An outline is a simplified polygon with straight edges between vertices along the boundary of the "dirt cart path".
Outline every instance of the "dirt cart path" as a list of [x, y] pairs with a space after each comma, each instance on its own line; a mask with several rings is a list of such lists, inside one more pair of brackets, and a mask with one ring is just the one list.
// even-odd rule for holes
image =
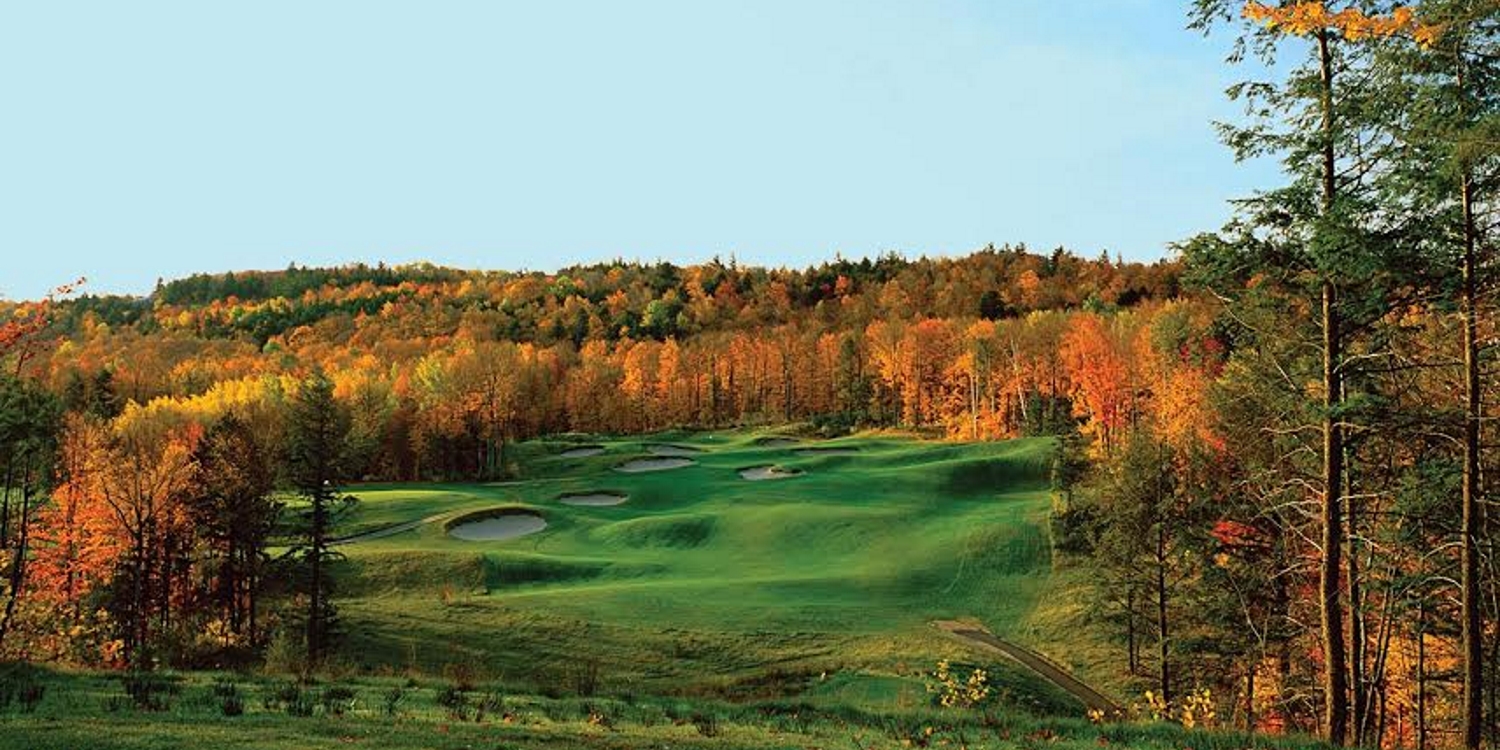
[[1118, 704], [1102, 693], [1089, 686], [1038, 653], [1001, 639], [977, 626], [954, 621], [936, 621], [934, 626], [969, 646], [983, 651], [997, 652], [1018, 662], [1075, 697], [1088, 709], [1114, 714], [1122, 710]]

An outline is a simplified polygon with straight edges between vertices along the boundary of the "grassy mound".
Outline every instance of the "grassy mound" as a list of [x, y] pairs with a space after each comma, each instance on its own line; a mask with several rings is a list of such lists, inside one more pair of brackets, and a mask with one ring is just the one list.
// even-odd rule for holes
[[604, 526], [591, 536], [606, 546], [623, 546], [635, 549], [646, 548], [662, 548], [679, 549], [700, 547], [709, 539], [713, 532], [717, 516], [709, 514], [674, 514], [628, 520]]

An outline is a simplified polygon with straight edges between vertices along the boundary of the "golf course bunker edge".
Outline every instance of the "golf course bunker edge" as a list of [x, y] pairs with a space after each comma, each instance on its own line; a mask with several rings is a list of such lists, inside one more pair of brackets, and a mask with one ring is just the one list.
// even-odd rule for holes
[[789, 470], [773, 465], [763, 465], [739, 469], [738, 473], [742, 479], [750, 481], [763, 481], [787, 479], [803, 476], [804, 472], [797, 470]]
[[614, 471], [626, 473], [639, 473], [672, 470], [694, 465], [696, 461], [682, 457], [658, 457], [656, 458], [643, 458], [635, 459], [614, 467]]
[[537, 512], [525, 508], [509, 507], [477, 511], [450, 520], [445, 526], [446, 533], [453, 538], [465, 541], [503, 541], [530, 535], [544, 530], [547, 526], [545, 519]]
[[561, 458], [580, 458], [596, 456], [605, 452], [605, 447], [598, 445], [587, 445], [574, 447], [563, 451], [557, 455]]
[[623, 493], [604, 491], [593, 491], [591, 492], [567, 493], [561, 495], [556, 499], [560, 503], [566, 505], [588, 507], [603, 507], [619, 505], [625, 503], [629, 497]]

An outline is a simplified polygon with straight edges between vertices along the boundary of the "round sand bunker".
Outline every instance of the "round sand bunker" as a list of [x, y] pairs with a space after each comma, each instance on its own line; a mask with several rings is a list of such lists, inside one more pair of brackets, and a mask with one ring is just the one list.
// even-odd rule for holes
[[656, 456], [663, 457], [692, 457], [702, 453], [702, 450], [694, 447], [665, 444], [654, 444], [647, 446], [647, 451]]
[[595, 456], [604, 453], [605, 449], [601, 446], [580, 446], [563, 451], [558, 456], [564, 458], [579, 458]]
[[595, 492], [591, 493], [566, 494], [559, 497], [558, 502], [567, 505], [589, 507], [602, 507], [619, 505], [625, 503], [629, 497], [623, 494], [603, 492]]
[[522, 510], [483, 517], [470, 516], [475, 520], [462, 520], [447, 528], [447, 533], [454, 538], [466, 541], [502, 541], [516, 538], [539, 532], [546, 528], [546, 522], [540, 515]]
[[782, 469], [776, 466], [759, 466], [742, 469], [738, 472], [743, 479], [751, 481], [762, 481], [786, 479], [802, 476], [802, 471]]
[[638, 473], [671, 470], [694, 465], [695, 461], [680, 457], [663, 457], [647, 459], [636, 459], [615, 467], [615, 471], [627, 473]]

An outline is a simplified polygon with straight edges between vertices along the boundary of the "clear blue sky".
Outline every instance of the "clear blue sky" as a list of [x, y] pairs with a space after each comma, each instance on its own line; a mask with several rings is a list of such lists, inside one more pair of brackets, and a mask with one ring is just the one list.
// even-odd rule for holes
[[749, 263], [799, 266], [841, 254], [953, 254], [1004, 241], [1154, 259], [1172, 241], [1222, 223], [1228, 199], [1275, 179], [1269, 166], [1239, 167], [1216, 139], [1210, 122], [1237, 114], [1221, 92], [1235, 74], [1221, 64], [1227, 42], [1183, 31], [1185, 0], [663, 0], [411, 2], [16, 2], [0, 14], [0, 255], [0, 295], [23, 299], [84, 273], [95, 292], [147, 292], [159, 276], [303, 264], [424, 260], [467, 267], [543, 269], [616, 257], [687, 262], [732, 254]]

